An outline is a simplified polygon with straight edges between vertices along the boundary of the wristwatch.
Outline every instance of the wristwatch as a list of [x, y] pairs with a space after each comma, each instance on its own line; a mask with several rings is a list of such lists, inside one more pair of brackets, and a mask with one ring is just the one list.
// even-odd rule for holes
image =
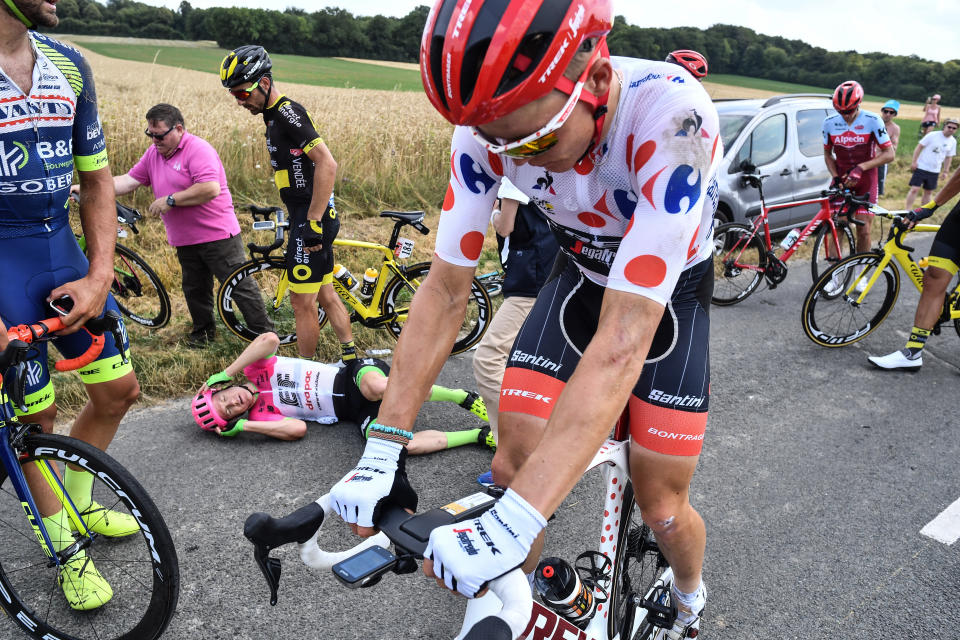
[[176, 205], [175, 200], [173, 195], [172, 194], [167, 196], [166, 200], [166, 204], [171, 207], [177, 206]]

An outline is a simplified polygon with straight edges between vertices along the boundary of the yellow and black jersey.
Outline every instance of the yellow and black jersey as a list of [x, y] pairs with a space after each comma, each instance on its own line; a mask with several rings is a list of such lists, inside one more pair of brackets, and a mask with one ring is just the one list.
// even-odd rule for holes
[[309, 204], [312, 198], [314, 163], [307, 156], [310, 150], [323, 142], [310, 115], [303, 106], [282, 95], [264, 110], [263, 115], [266, 126], [266, 140], [272, 166], [275, 172], [274, 180], [283, 201], [288, 210], [299, 204]]

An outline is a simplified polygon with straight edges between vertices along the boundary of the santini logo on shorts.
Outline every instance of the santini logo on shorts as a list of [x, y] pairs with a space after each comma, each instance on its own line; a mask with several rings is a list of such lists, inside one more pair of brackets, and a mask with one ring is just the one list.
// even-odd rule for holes
[[648, 399], [663, 405], [669, 405], [679, 407], [701, 407], [705, 399], [703, 396], [698, 397], [689, 395], [681, 396], [666, 394], [659, 390], [653, 389], [648, 396]]
[[512, 353], [509, 361], [516, 363], [524, 363], [529, 364], [533, 367], [547, 369], [554, 372], [559, 372], [562, 365], [542, 356], [537, 356], [532, 354], [528, 354], [517, 350]]

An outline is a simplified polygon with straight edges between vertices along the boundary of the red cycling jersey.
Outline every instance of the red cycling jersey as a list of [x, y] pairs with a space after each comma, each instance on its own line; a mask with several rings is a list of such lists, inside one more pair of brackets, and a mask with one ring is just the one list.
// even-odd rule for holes
[[[876, 157], [879, 151], [889, 148], [892, 144], [881, 118], [871, 112], [860, 110], [858, 117], [849, 125], [840, 114], [829, 115], [824, 121], [822, 130], [824, 150], [832, 150], [836, 160], [838, 173], [841, 177], [858, 164]], [[872, 203], [877, 200], [878, 170], [874, 168], [864, 172], [855, 190], [859, 194], [870, 194]]]

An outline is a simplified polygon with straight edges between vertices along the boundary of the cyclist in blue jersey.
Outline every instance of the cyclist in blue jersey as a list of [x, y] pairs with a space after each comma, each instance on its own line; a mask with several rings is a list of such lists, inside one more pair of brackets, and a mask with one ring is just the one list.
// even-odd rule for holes
[[[114, 191], [99, 117], [92, 74], [83, 56], [74, 48], [29, 29], [36, 25], [53, 28], [58, 22], [55, 3], [36, 0], [5, 0], [0, 12], [0, 275], [0, 349], [7, 344], [6, 327], [53, 316], [49, 303], [66, 295], [73, 301], [72, 309], [63, 319], [68, 329], [52, 342], [67, 359], [87, 351], [91, 335], [78, 329], [88, 320], [118, 307], [108, 293], [113, 279], [113, 260], [116, 232]], [[139, 386], [130, 363], [109, 339], [99, 359], [80, 370], [89, 399], [72, 426], [69, 434], [105, 450], [112, 440], [122, 417], [139, 395]], [[82, 550], [65, 562], [58, 577], [69, 606], [77, 610], [97, 609], [112, 598], [113, 591]], [[89, 527], [100, 535], [120, 538], [140, 530], [132, 516], [111, 513], [90, 498], [93, 478], [81, 469], [66, 468], [64, 482], [81, 513], [98, 512], [101, 525]], [[29, 365], [24, 421], [39, 423], [45, 431], [52, 431], [56, 410], [53, 387], [47, 367], [46, 343], [41, 343]], [[38, 491], [43, 482], [31, 482], [43, 519], [56, 547], [61, 550], [73, 543], [71, 527], [65, 511], [50, 490]], [[87, 244], [87, 258], [78, 246], [68, 221], [68, 199], [74, 168], [85, 196], [79, 212]], [[24, 468], [29, 480], [36, 470]]]

